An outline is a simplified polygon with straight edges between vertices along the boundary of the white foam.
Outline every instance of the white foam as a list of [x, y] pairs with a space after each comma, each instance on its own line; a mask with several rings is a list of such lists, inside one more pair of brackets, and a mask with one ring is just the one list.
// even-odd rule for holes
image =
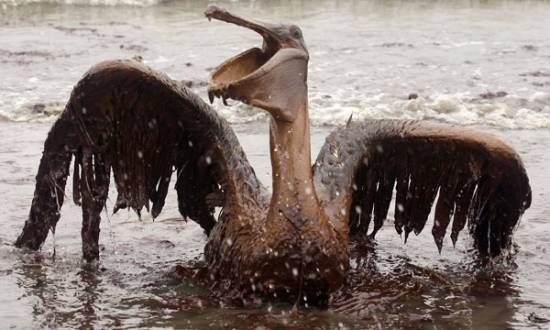
[[372, 119], [401, 119], [432, 120], [454, 124], [471, 125], [485, 125], [513, 129], [527, 129], [550, 128], [550, 95], [538, 92], [527, 98], [510, 97], [491, 100], [473, 100], [466, 94], [443, 94], [409, 100], [396, 100], [383, 94], [379, 94], [354, 101], [345, 101], [341, 99], [333, 99], [323, 100], [319, 97], [313, 96], [310, 105], [310, 117], [313, 124], [318, 125], [327, 125], [344, 124], [352, 113], [354, 120], [361, 121]]
[[[432, 120], [453, 124], [470, 125], [481, 125], [512, 129], [529, 129], [550, 128], [550, 93], [536, 92], [524, 98], [513, 95], [490, 100], [474, 99], [468, 93], [442, 94], [408, 100], [404, 99], [397, 99], [390, 95], [380, 93], [369, 96], [365, 96], [357, 91], [343, 90], [335, 90], [333, 96], [319, 93], [310, 93], [309, 111], [312, 125], [344, 125], [352, 114], [354, 121], [365, 121], [371, 119]], [[8, 105], [0, 103], [0, 116], [13, 121], [19, 121], [44, 122], [53, 121], [63, 109], [63, 102], [52, 102], [35, 105], [26, 100], [22, 99], [11, 106], [16, 111], [7, 111]], [[228, 99], [229, 106], [225, 106], [218, 99], [213, 106], [220, 114], [233, 123], [246, 123], [267, 120], [267, 112]], [[202, 98], [206, 99], [205, 95], [200, 94]]]

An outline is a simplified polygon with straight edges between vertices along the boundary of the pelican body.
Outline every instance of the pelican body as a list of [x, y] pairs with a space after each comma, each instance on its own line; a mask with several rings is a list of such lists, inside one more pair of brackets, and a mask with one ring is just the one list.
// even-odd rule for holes
[[[208, 90], [210, 101], [217, 97], [235, 99], [270, 113], [270, 150], [273, 186], [271, 195], [257, 178], [229, 124], [209, 106], [180, 83], [135, 61], [120, 60], [103, 62], [90, 69], [75, 87], [67, 105], [47, 137], [36, 180], [36, 189], [29, 216], [15, 245], [36, 250], [40, 248], [50, 230], [55, 231], [73, 157], [73, 199], [83, 210], [83, 255], [86, 260], [98, 259], [99, 227], [112, 172], [118, 193], [115, 209], [132, 208], [139, 213], [145, 206], [155, 218], [162, 210], [173, 171], [177, 171], [176, 187], [180, 213], [201, 225], [209, 236], [204, 256], [215, 290], [244, 300], [250, 296], [324, 304], [331, 293], [344, 284], [349, 266], [349, 242], [355, 239], [373, 238], [385, 221], [395, 189], [395, 229], [407, 238], [410, 232], [420, 234], [435, 202], [435, 218], [432, 233], [439, 252], [452, 218], [451, 237], [454, 243], [467, 223], [480, 258], [495, 257], [511, 247], [512, 232], [531, 199], [529, 181], [520, 158], [510, 146], [492, 135], [458, 127], [415, 121], [378, 120], [339, 128], [330, 135], [313, 166], [311, 159], [307, 90], [308, 52], [300, 29], [294, 25], [270, 24], [243, 19], [215, 6], [208, 6], [205, 16], [254, 30], [263, 37], [263, 47], [248, 50], [224, 62], [213, 71]], [[215, 218], [215, 207], [223, 210]]]

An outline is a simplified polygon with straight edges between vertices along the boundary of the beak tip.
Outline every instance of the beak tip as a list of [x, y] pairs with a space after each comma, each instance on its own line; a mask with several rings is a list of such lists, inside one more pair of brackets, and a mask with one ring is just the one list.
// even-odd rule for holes
[[214, 95], [212, 91], [208, 91], [208, 97], [211, 105], [212, 104], [213, 104], [214, 99]]
[[209, 4], [211, 5], [208, 5], [204, 13], [210, 22], [212, 18], [216, 18], [215, 16], [218, 14], [222, 13], [227, 11], [213, 4]]

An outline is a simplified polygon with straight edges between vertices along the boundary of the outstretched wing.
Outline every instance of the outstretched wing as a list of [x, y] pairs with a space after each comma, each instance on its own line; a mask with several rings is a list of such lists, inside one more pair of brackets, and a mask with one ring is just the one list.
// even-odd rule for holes
[[445, 234], [452, 218], [451, 238], [455, 244], [459, 233], [467, 222], [476, 247], [482, 254], [494, 256], [510, 246], [512, 232], [524, 210], [530, 206], [531, 192], [527, 175], [521, 160], [511, 147], [492, 135], [455, 126], [443, 125], [428, 122], [380, 120], [338, 129], [329, 136], [314, 165], [315, 186], [320, 199], [337, 225], [349, 224], [349, 235], [366, 235], [372, 218], [374, 223], [372, 238], [382, 226], [389, 210], [395, 185], [395, 228], [399, 234], [404, 233], [406, 239], [411, 231], [417, 234], [421, 233], [437, 197], [432, 233], [440, 252]]
[[[151, 213], [155, 218], [162, 210], [173, 172], [178, 171], [176, 184], [180, 213], [198, 222], [208, 233], [216, 223], [214, 215], [215, 207], [237, 208], [246, 206], [253, 211], [255, 203], [262, 203], [265, 190], [257, 178], [229, 124], [198, 97], [181, 84], [135, 61], [107, 61], [92, 68], [75, 87], [65, 110], [52, 128], [46, 140], [38, 174], [35, 194], [29, 218], [16, 244], [36, 249], [43, 243], [49, 229], [54, 229], [59, 217], [69, 165], [74, 155], [73, 198], [78, 205], [82, 202], [84, 218], [83, 238], [96, 241], [99, 234], [99, 213], [104, 205], [112, 170], [118, 193], [115, 209], [131, 208], [139, 212], [152, 203]], [[85, 238], [87, 230], [93, 238]]]

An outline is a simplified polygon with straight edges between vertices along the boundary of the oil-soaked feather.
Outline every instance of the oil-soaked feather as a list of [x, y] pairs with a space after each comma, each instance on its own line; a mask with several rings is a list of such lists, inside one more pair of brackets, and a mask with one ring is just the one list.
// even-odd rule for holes
[[[411, 177], [407, 194], [407, 199], [404, 212], [406, 221], [405, 222], [405, 241], [410, 232], [414, 230], [416, 234], [417, 229], [415, 229], [421, 225], [417, 225], [416, 222], [422, 223], [421, 214], [418, 209], [421, 207], [421, 199], [425, 188], [426, 170], [426, 166], [420, 166], [414, 161], [412, 168]], [[409, 159], [413, 158], [409, 155]]]
[[94, 169], [92, 165], [92, 151], [86, 148], [82, 150], [82, 170], [81, 191], [85, 191], [93, 195], [92, 187], [96, 186], [95, 185], [94, 174]]
[[[38, 249], [59, 218], [59, 208], [63, 201], [63, 194], [57, 197], [51, 191], [53, 173], [54, 186], [59, 186], [59, 192], [63, 192], [72, 155], [75, 155], [73, 200], [77, 203], [86, 196], [86, 218], [93, 224], [88, 233], [95, 241], [97, 220], [105, 202], [112, 168], [118, 194], [114, 210], [130, 207], [139, 212], [153, 202], [153, 215], [157, 216], [163, 206], [173, 168], [182, 174], [184, 166], [191, 176], [183, 181], [191, 185], [178, 188], [178, 200], [193, 199], [193, 203], [179, 204], [180, 211], [200, 224], [213, 220], [214, 210], [205, 196], [222, 191], [224, 196], [220, 198], [228, 212], [238, 209], [240, 214], [251, 213], [268, 204], [266, 191], [257, 178], [229, 124], [211, 108], [182, 84], [135, 61], [104, 61], [90, 69], [74, 88], [67, 106], [52, 128], [46, 141], [37, 179], [36, 189], [30, 216], [17, 244]], [[208, 168], [200, 177], [192, 176], [196, 171], [188, 168], [198, 164], [187, 160], [196, 159], [208, 151], [215, 155], [218, 165]], [[198, 183], [207, 176], [205, 186]], [[98, 251], [91, 251], [88, 256], [92, 256]], [[210, 221], [208, 230], [213, 229]], [[197, 142], [191, 147], [191, 141]]]
[[414, 158], [409, 154], [409, 163], [411, 167], [409, 186], [407, 191], [405, 207], [403, 211], [404, 221], [404, 241], [406, 243], [410, 233], [416, 228], [415, 222], [417, 221], [421, 222], [423, 219], [418, 219], [419, 215], [418, 208], [421, 207], [420, 202], [421, 195], [423, 194], [423, 190], [425, 175], [425, 167], [419, 166], [411, 160]]
[[[417, 188], [418, 196], [416, 208], [416, 211], [412, 213], [414, 217], [412, 223], [413, 230], [417, 236], [422, 230], [423, 230], [433, 205], [437, 192], [442, 174], [440, 170], [441, 162], [439, 162], [439, 158], [431, 159], [421, 158], [423, 165], [419, 164], [419, 166], [425, 170], [421, 171], [422, 179], [421, 186]], [[425, 148], [422, 154], [429, 154]]]
[[395, 165], [390, 163], [382, 169], [383, 173], [379, 182], [378, 189], [376, 193], [376, 199], [374, 207], [374, 227], [371, 236], [373, 238], [383, 225], [385, 219], [388, 213], [392, 197], [395, 181]]
[[73, 201], [76, 205], [80, 206], [81, 204], [81, 192], [80, 188], [81, 182], [80, 184], [81, 176], [81, 153], [79, 150], [76, 154], [75, 152], [73, 171]]
[[[377, 187], [373, 204], [375, 223], [374, 233], [382, 226], [393, 191], [394, 180], [396, 193], [395, 204], [395, 228], [398, 233], [405, 231], [405, 238], [412, 229], [417, 233], [422, 231], [437, 196], [432, 234], [437, 247], [441, 251], [444, 235], [454, 214], [451, 236], [454, 243], [467, 222], [476, 247], [481, 254], [494, 256], [510, 246], [512, 231], [522, 213], [530, 204], [531, 196], [528, 178], [520, 158], [508, 145], [492, 135], [453, 126], [411, 121], [374, 120], [361, 124], [355, 124], [337, 130], [329, 136], [315, 163], [314, 176], [317, 192], [324, 205], [330, 206], [329, 215], [339, 221], [349, 221], [349, 226], [357, 222], [358, 216], [350, 214], [346, 220], [330, 210], [355, 207], [364, 203], [370, 206], [372, 181], [365, 177], [366, 171], [363, 161], [376, 168], [368, 170], [376, 173]], [[348, 146], [354, 146], [344, 155], [335, 155], [327, 162], [329, 150], [344, 150]], [[339, 187], [340, 195], [331, 194], [335, 187]], [[379, 155], [376, 150], [382, 146], [383, 153]], [[394, 173], [388, 174], [387, 169], [392, 169]]]
[[372, 218], [372, 212], [376, 195], [378, 177], [377, 173], [377, 169], [375, 164], [368, 164], [365, 172], [366, 174], [366, 182], [364, 188], [362, 192], [366, 197], [361, 199], [361, 207], [362, 213], [361, 222], [359, 226], [359, 233], [366, 234], [370, 225]]
[[454, 246], [456, 243], [459, 233], [464, 227], [470, 214], [470, 207], [472, 200], [472, 196], [476, 187], [476, 184], [470, 181], [466, 181], [461, 185], [457, 194], [457, 197], [455, 205], [454, 217], [453, 221], [451, 237]]
[[410, 174], [411, 168], [409, 168], [407, 153], [401, 153], [398, 158], [397, 171], [396, 196], [394, 216], [395, 218], [395, 227], [396, 231], [400, 234], [402, 233], [402, 229], [406, 222], [406, 216], [405, 209], [407, 202], [409, 188]]
[[456, 194], [456, 189], [458, 182], [458, 176], [449, 174], [454, 171], [454, 168], [450, 166], [445, 169], [444, 175], [441, 181], [438, 200], [436, 205], [434, 219], [434, 224], [432, 230], [432, 234], [440, 254], [443, 246], [443, 241], [446, 231], [454, 212], [454, 202]]

